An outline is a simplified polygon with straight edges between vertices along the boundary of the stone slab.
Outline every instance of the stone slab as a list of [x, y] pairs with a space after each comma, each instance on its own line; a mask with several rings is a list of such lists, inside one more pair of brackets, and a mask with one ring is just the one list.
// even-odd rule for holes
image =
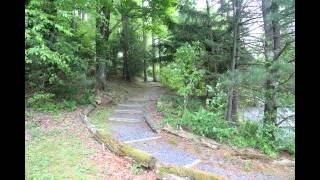
[[120, 141], [123, 142], [136, 140], [153, 137], [156, 137], [156, 134], [152, 132], [152, 131], [144, 122], [142, 123], [135, 123], [115, 122], [110, 122], [109, 120], [108, 124], [108, 128], [109, 127], [113, 136], [114, 137]]

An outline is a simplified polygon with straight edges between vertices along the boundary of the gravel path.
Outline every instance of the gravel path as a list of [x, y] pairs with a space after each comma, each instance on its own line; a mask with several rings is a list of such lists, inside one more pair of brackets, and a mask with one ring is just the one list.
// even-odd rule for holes
[[[259, 172], [248, 172], [242, 169], [238, 169], [232, 168], [234, 163], [238, 163], [236, 161], [230, 162], [219, 157], [214, 157], [206, 158], [198, 145], [190, 143], [177, 139], [178, 143], [172, 142], [163, 136], [152, 131], [145, 121], [143, 113], [146, 109], [145, 105], [150, 104], [150, 101], [155, 102], [165, 91], [160, 84], [154, 83], [149, 83], [149, 90], [141, 93], [141, 96], [128, 99], [125, 103], [118, 105], [113, 114], [109, 119], [108, 124], [114, 137], [120, 141], [138, 149], [143, 150], [151, 154], [160, 160], [162, 163], [196, 168], [204, 171], [211, 172], [224, 177], [232, 179], [294, 179], [294, 177], [286, 178], [282, 178], [269, 175], [265, 175]], [[225, 169], [217, 165], [217, 163], [226, 165]], [[214, 156], [214, 153], [210, 152], [208, 156]], [[242, 168], [243, 164], [237, 165]], [[219, 159], [219, 161], [215, 161], [214, 159]], [[193, 152], [200, 152], [198, 154]]]

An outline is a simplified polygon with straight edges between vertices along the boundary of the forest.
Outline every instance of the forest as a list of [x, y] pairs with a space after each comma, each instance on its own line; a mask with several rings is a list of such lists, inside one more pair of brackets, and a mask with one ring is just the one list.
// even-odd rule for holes
[[[27, 175], [30, 179], [59, 178], [54, 176], [45, 177], [36, 173], [38, 167], [42, 167], [39, 159], [35, 158], [36, 153], [45, 156], [45, 144], [41, 145], [41, 126], [29, 119], [35, 119], [36, 114], [51, 114], [60, 118], [62, 113], [76, 112], [80, 107], [91, 105], [99, 106], [110, 99], [114, 105], [103, 106], [93, 119], [93, 123], [98, 116], [111, 116], [115, 105], [120, 104], [133, 97], [140, 91], [148, 89], [152, 93], [157, 94], [149, 84], [158, 84], [169, 93], [159, 94], [155, 106], [156, 113], [161, 115], [161, 125], [166, 124], [176, 130], [182, 130], [197, 136], [202, 137], [237, 148], [253, 148], [270, 158], [281, 157], [285, 152], [292, 160], [295, 156], [295, 1], [291, 0], [45, 0], [27, 0], [25, 4], [25, 84], [26, 128], [36, 139], [28, 142], [26, 156]], [[102, 121], [95, 125], [99, 128], [108, 128]], [[139, 164], [131, 168], [135, 172], [141, 169]]]

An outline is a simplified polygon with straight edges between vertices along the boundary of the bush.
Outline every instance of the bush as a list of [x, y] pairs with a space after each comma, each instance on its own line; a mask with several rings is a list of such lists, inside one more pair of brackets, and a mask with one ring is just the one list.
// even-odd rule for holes
[[186, 109], [183, 108], [183, 97], [173, 97], [163, 96], [158, 103], [157, 106], [158, 111], [165, 113], [164, 121], [174, 127], [188, 127], [194, 134], [202, 135], [215, 140], [225, 142], [232, 145], [242, 147], [251, 147], [258, 148], [266, 154], [273, 156], [282, 151], [286, 151], [293, 155], [295, 154], [294, 131], [291, 129], [285, 129], [274, 126], [276, 125], [268, 124], [264, 125], [260, 123], [252, 121], [244, 121], [239, 123], [238, 127], [230, 128], [224, 118], [223, 106], [215, 106], [218, 104], [222, 103], [222, 98], [218, 96], [214, 96], [207, 105], [207, 109], [203, 107], [195, 101], [190, 101]]
[[186, 103], [188, 97], [194, 95], [198, 96], [203, 95], [205, 91], [204, 76], [204, 70], [200, 68], [198, 64], [200, 59], [204, 53], [203, 49], [198, 42], [195, 42], [191, 45], [187, 43], [177, 49], [175, 56], [175, 62], [170, 64], [163, 68], [162, 68], [160, 76], [160, 81], [165, 85], [172, 89], [177, 90], [178, 94], [184, 97]]
[[77, 104], [85, 104], [92, 103], [94, 100], [94, 96], [91, 95], [90, 91], [85, 91], [84, 95], [83, 96], [73, 97], [71, 96], [63, 98], [57, 98], [55, 94], [51, 93], [38, 92], [34, 94], [34, 95], [27, 99], [27, 106], [28, 106], [36, 110], [46, 112], [57, 112], [61, 110], [74, 111], [76, 108]]
[[45, 104], [49, 104], [53, 102], [53, 98], [55, 97], [55, 94], [49, 93], [45, 93], [41, 91], [39, 92], [38, 92], [33, 95], [27, 99], [27, 106], [29, 106], [33, 108], [38, 109], [42, 108], [42, 105]]

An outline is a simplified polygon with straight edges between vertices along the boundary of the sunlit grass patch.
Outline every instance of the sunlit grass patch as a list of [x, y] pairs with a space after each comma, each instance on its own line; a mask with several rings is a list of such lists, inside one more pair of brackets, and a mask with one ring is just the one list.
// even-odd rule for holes
[[110, 107], [101, 107], [97, 109], [93, 112], [92, 113], [89, 117], [92, 124], [96, 126], [96, 128], [106, 130], [108, 129], [107, 125], [107, 121], [110, 116], [111, 116], [113, 108], [109, 106]]
[[32, 133], [32, 139], [25, 144], [25, 157], [26, 179], [86, 179], [87, 176], [91, 176], [97, 173], [97, 170], [92, 161], [87, 158], [88, 155], [92, 155], [96, 151], [93, 149], [87, 149], [81, 141], [80, 138], [73, 134], [69, 126], [55, 128], [47, 132], [46, 132], [32, 123], [26, 123], [26, 129]]

